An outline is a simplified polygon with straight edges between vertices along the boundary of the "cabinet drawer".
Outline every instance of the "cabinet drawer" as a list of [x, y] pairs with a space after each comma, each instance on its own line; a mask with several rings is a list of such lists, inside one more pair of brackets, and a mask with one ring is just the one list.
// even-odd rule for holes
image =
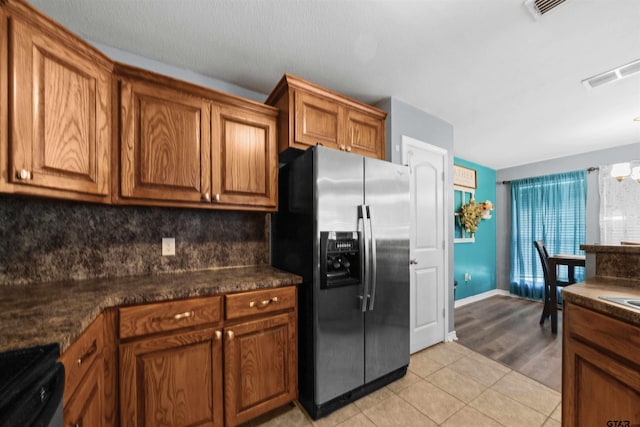
[[293, 285], [288, 287], [278, 288], [232, 294], [226, 295], [225, 301], [226, 309], [226, 319], [233, 319], [258, 314], [274, 312], [295, 307], [296, 301], [296, 289]]
[[69, 348], [61, 355], [60, 360], [65, 365], [65, 377], [64, 404], [71, 397], [76, 388], [96, 359], [102, 356], [103, 344], [103, 316], [101, 313], [97, 318]]
[[196, 298], [120, 308], [119, 334], [121, 339], [174, 330], [182, 328], [219, 322], [221, 318], [221, 303], [222, 297], [218, 296]]
[[638, 363], [640, 351], [640, 328], [625, 322], [574, 304], [566, 304], [564, 316], [567, 320], [565, 333], [571, 338], [588, 344], [592, 347], [596, 347], [606, 352], [614, 354], [634, 363]]

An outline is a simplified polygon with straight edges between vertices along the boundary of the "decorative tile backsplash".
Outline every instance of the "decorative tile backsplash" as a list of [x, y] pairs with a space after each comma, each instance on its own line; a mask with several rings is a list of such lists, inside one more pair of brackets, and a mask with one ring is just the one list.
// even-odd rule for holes
[[[24, 285], [29, 283], [148, 274], [176, 271], [186, 271], [229, 266], [263, 265], [269, 263], [268, 214], [256, 212], [240, 212], [171, 208], [112, 206], [30, 198], [0, 197], [0, 285]], [[175, 237], [176, 256], [161, 256], [161, 237]]]

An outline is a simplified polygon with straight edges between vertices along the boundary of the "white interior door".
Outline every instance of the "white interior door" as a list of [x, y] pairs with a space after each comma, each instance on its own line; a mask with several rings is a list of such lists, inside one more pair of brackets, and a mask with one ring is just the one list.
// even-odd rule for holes
[[445, 268], [445, 217], [444, 170], [447, 151], [403, 135], [403, 163], [410, 166], [410, 189], [411, 193], [410, 212], [411, 229], [410, 238], [410, 352], [414, 353], [426, 347], [445, 340], [446, 335], [445, 324], [446, 291], [445, 286], [447, 272]]

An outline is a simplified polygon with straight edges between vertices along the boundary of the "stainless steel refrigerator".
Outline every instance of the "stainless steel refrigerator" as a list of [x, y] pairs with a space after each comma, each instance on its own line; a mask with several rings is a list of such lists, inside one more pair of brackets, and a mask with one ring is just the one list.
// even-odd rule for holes
[[407, 167], [340, 151], [316, 146], [279, 169], [279, 211], [271, 216], [271, 254], [273, 266], [302, 275], [303, 283], [299, 288], [299, 400], [314, 420], [405, 375], [409, 360], [409, 174]]

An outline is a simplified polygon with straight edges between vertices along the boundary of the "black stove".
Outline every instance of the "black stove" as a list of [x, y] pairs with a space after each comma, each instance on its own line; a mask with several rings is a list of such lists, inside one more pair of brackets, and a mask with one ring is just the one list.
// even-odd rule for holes
[[58, 360], [60, 350], [58, 344], [50, 344], [41, 346], [32, 347], [9, 351], [0, 354], [0, 427], [23, 427], [32, 426], [37, 427], [62, 426], [62, 399], [64, 387], [64, 366]]

